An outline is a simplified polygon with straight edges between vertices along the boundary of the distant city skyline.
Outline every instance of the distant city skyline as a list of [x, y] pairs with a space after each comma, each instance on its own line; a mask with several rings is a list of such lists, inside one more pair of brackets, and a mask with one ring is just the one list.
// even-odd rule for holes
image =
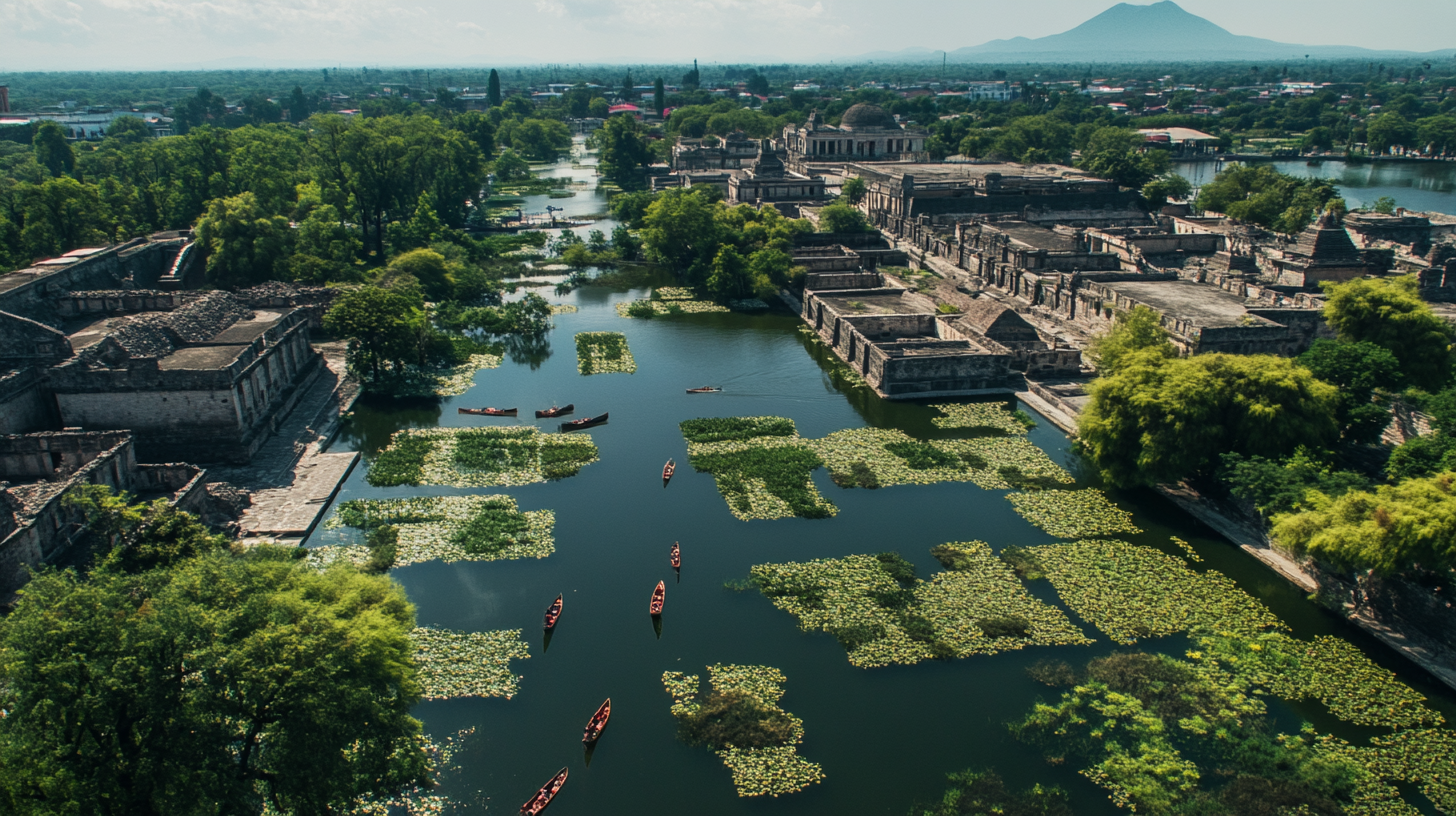
[[[35, 0], [0, 0], [0, 74], [37, 70], [116, 70], [206, 67], [293, 67], [325, 64], [422, 66], [604, 63], [647, 64], [691, 61], [742, 63], [805, 63], [915, 47], [949, 50], [1017, 36], [1036, 38], [1066, 31], [1116, 4], [1110, 0], [928, 0], [911, 5], [869, 0], [533, 0], [505, 3], [473, 0]], [[1431, 51], [1456, 47], [1456, 1], [1416, 0], [1377, 5], [1351, 0], [1178, 0], [1180, 6], [1237, 34], [1310, 45], [1345, 45], [1384, 50]]]

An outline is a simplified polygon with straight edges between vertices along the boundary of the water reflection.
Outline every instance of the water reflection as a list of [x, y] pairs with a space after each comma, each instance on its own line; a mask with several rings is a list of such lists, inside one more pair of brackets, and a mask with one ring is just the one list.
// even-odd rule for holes
[[548, 333], [532, 335], [507, 335], [503, 342], [508, 359], [515, 364], [528, 366], [533, 371], [537, 370], [552, 356], [552, 349]]

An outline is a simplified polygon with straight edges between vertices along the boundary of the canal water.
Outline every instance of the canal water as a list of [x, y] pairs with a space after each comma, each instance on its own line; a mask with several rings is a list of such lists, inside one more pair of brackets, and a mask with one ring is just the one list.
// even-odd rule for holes
[[[1310, 165], [1304, 160], [1285, 161], [1259, 161], [1254, 166], [1271, 165], [1280, 172], [1294, 177], [1327, 179], [1336, 184], [1351, 209], [1372, 206], [1380, 197], [1392, 197], [1399, 206], [1410, 210], [1456, 215], [1456, 162], [1374, 162], [1348, 163], [1344, 161], [1327, 161]], [[1211, 182], [1218, 171], [1227, 167], [1225, 163], [1203, 162], [1176, 162], [1173, 169], [1197, 187]]]
[[[1005, 727], [1053, 692], [1026, 676], [1027, 666], [1048, 658], [1080, 664], [1118, 648], [1075, 615], [1068, 613], [1098, 643], [1084, 647], [1037, 647], [996, 655], [866, 670], [853, 667], [831, 635], [799, 631], [795, 620], [755, 592], [735, 592], [723, 586], [758, 564], [897, 550], [927, 578], [940, 568], [928, 551], [940, 543], [983, 539], [996, 549], [1054, 541], [1014, 513], [1003, 492], [961, 483], [845, 491], [816, 470], [815, 485], [840, 511], [833, 519], [741, 522], [732, 517], [711, 476], [692, 471], [677, 423], [695, 417], [776, 415], [791, 418], [806, 438], [863, 426], [898, 428], [919, 439], [956, 436], [930, 424], [935, 413], [925, 404], [885, 402], [866, 389], [841, 386], [833, 377], [826, 352], [798, 332], [799, 321], [788, 309], [766, 314], [708, 314], [635, 321], [618, 317], [613, 305], [649, 292], [591, 287], [548, 299], [580, 308], [556, 318], [548, 346], [478, 374], [473, 388], [462, 396], [431, 401], [363, 400], [332, 448], [374, 457], [401, 428], [527, 423], [533, 408], [575, 402], [578, 417], [610, 411], [611, 423], [590, 431], [601, 458], [566, 480], [505, 489], [369, 488], [358, 467], [338, 499], [509, 493], [523, 510], [555, 511], [556, 552], [546, 559], [447, 564], [432, 561], [392, 571], [416, 605], [419, 624], [468, 631], [523, 629], [531, 657], [511, 664], [522, 679], [514, 699], [465, 698], [421, 703], [416, 713], [437, 738], [473, 728], [441, 793], [510, 814], [563, 765], [571, 778], [550, 810], [554, 816], [632, 814], [650, 809], [669, 814], [905, 814], [913, 802], [939, 799], [947, 772], [994, 767], [1013, 787], [1056, 783], [1071, 793], [1077, 814], [1114, 814], [1106, 794], [1066, 766], [1049, 766]], [[710, 751], [679, 743], [660, 677], [665, 670], [699, 674], [716, 662], [775, 666], [787, 676], [782, 707], [803, 720], [806, 734], [799, 755], [824, 767], [824, 783], [781, 798], [737, 798], [728, 771]], [[1347, 637], [1429, 696], [1449, 719], [1456, 715], [1454, 701], [1420, 672], [1312, 603], [1273, 573], [1152, 493], [1111, 493], [1146, 532], [1130, 540], [1177, 553], [1168, 537], [1182, 536], [1206, 559], [1196, 567], [1220, 570], [1268, 605], [1302, 637], [1331, 633]], [[636, 374], [579, 375], [572, 337], [577, 331], [624, 331], [638, 366]], [[1317, 704], [1273, 703], [1278, 726], [1291, 733], [1305, 719], [1324, 731], [1359, 740], [1369, 731], [1342, 725]], [[1087, 486], [1095, 484], [1061, 432], [1043, 419], [1029, 437]], [[612, 722], [587, 767], [580, 741], [582, 726], [605, 697], [614, 701]], [[542, 650], [541, 614], [557, 593], [565, 594], [565, 611], [548, 650]], [[658, 580], [669, 584], [660, 638], [645, 609]], [[520, 407], [521, 420], [460, 416], [457, 407]], [[671, 542], [682, 542], [681, 580], [675, 583], [667, 558]], [[1181, 655], [1186, 641], [1168, 637], [1143, 647]], [[1035, 596], [1065, 609], [1045, 581], [1028, 584]], [[578, 212], [605, 209], [595, 193], [582, 193]], [[687, 395], [684, 389], [708, 383], [724, 387], [720, 395]], [[670, 456], [681, 465], [666, 489], [659, 471]], [[310, 543], [326, 543], [341, 534], [321, 530]], [[554, 172], [590, 176], [565, 164]]]

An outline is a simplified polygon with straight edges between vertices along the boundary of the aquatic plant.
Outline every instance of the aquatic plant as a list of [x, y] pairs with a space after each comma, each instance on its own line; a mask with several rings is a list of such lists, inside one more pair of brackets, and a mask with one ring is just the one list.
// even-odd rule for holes
[[551, 304], [551, 315], [573, 314], [579, 311], [577, 305], [563, 304]]
[[579, 372], [584, 375], [610, 373], [634, 373], [637, 365], [628, 347], [625, 335], [618, 332], [582, 332], [575, 335], [578, 358]]
[[1045, 479], [1052, 484], [1071, 484], [1074, 480], [1040, 449], [1023, 437], [989, 437], [961, 440], [913, 440], [901, 431], [892, 429], [861, 428], [834, 432], [821, 439], [809, 439], [804, 442], [816, 449], [837, 484], [861, 480], [866, 470], [878, 485], [885, 487], [904, 484], [931, 484], [943, 481], [969, 481], [985, 489], [1009, 489], [1013, 486], [1002, 474], [1003, 469], [1010, 467], [1033, 478]]
[[673, 699], [672, 713], [679, 721], [679, 737], [690, 744], [709, 745], [731, 771], [734, 785], [740, 797], [767, 795], [775, 797], [799, 791], [824, 779], [822, 767], [799, 756], [796, 749], [804, 734], [802, 721], [778, 706], [786, 679], [778, 669], [764, 666], [718, 664], [708, 667], [712, 693], [699, 701], [700, 677], [679, 672], [664, 672], [662, 682]]
[[696, 294], [692, 289], [679, 287], [658, 287], [654, 289], [652, 296], [654, 300], [669, 301], [674, 301], [693, 300], [697, 298]]
[[[830, 632], [846, 647], [852, 665], [867, 667], [997, 652], [1032, 645], [1091, 643], [1060, 611], [1031, 597], [1006, 565], [1000, 562], [982, 541], [936, 547], [937, 558], [959, 565], [955, 570], [937, 573], [928, 581], [915, 580], [912, 568], [896, 554], [858, 555], [800, 563], [754, 565], [751, 578], [774, 605], [798, 617], [801, 630]], [[1012, 634], [999, 623], [1008, 618], [1026, 622]], [[981, 622], [998, 621], [994, 633], [984, 630]]]
[[959, 404], [938, 404], [929, 406], [945, 415], [932, 419], [932, 425], [940, 428], [997, 430], [1010, 435], [1024, 434], [1037, 424], [1024, 411], [1011, 411], [1005, 403], [991, 403]]
[[424, 484], [458, 487], [483, 487], [523, 485], [575, 475], [583, 466], [597, 460], [597, 450], [588, 434], [546, 434], [531, 425], [505, 427], [405, 429], [396, 433], [388, 446], [375, 460], [365, 479], [373, 486], [419, 485]]
[[1034, 525], [1059, 538], [1077, 538], [1143, 532], [1132, 523], [1131, 515], [1108, 500], [1100, 490], [1089, 488], [1081, 490], [1051, 490], [1013, 493], [1007, 496], [1018, 513]]
[[678, 426], [685, 440], [691, 443], [706, 443], [728, 441], [739, 441], [762, 437], [797, 437], [797, 431], [793, 420], [781, 417], [762, 416], [754, 417], [701, 418], [682, 421]]
[[946, 775], [952, 785], [937, 802], [929, 803], [918, 803], [910, 810], [911, 816], [969, 816], [983, 814], [1004, 814], [1008, 816], [1074, 816], [1068, 794], [1059, 787], [1039, 784], [1018, 793], [1009, 789], [995, 770], [987, 769], [979, 771], [970, 770]]
[[1154, 549], [1116, 540], [1085, 540], [1030, 548], [1029, 552], [1042, 566], [1046, 575], [1068, 607], [1119, 644], [1133, 644], [1144, 638], [1160, 637], [1201, 627], [1250, 635], [1286, 627], [1263, 605], [1237, 587], [1232, 581], [1218, 572], [1196, 573], [1181, 559]]
[[511, 698], [519, 689], [519, 678], [510, 671], [510, 659], [525, 659], [529, 657], [529, 649], [519, 629], [482, 632], [467, 632], [430, 628], [415, 628], [411, 634], [423, 697], [428, 700], [467, 696]]
[[[548, 510], [520, 512], [512, 496], [489, 495], [373, 500], [352, 500], [342, 503], [324, 524], [325, 531], [349, 526], [372, 533], [385, 525], [397, 531], [395, 566], [406, 566], [431, 560], [450, 562], [546, 557], [554, 553], [554, 513]], [[337, 545], [310, 549], [310, 561], [321, 567], [339, 558], [364, 566], [369, 558], [368, 548], [358, 545]]]
[[810, 474], [824, 463], [815, 452], [795, 438], [766, 437], [753, 440], [689, 444], [689, 462], [696, 471], [712, 473], [734, 516], [743, 520], [790, 517], [821, 518], [834, 515], [838, 509], [822, 498], [811, 481]]
[[659, 316], [685, 314], [714, 313], [725, 313], [730, 311], [727, 307], [708, 301], [678, 299], [659, 301], [638, 299], [629, 303], [622, 301], [615, 304], [615, 310], [621, 317], [650, 319]]

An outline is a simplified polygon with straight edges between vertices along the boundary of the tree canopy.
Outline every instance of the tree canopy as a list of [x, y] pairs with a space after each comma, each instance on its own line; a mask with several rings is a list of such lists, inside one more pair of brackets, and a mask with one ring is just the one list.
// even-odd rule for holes
[[1269, 166], [1235, 165], [1219, 173], [1214, 180], [1201, 188], [1196, 204], [1200, 210], [1219, 212], [1235, 218], [1289, 234], [1303, 231], [1326, 206], [1334, 205], [1343, 208], [1344, 204], [1337, 191], [1329, 182], [1319, 179], [1298, 179], [1281, 173]]
[[1444, 472], [1426, 477], [1410, 478], [1370, 490], [1352, 490], [1336, 497], [1315, 491], [1308, 494], [1304, 511], [1274, 517], [1273, 535], [1298, 555], [1308, 555], [1349, 570], [1372, 570], [1381, 576], [1415, 570], [1442, 574], [1456, 568], [1456, 498], [1451, 493], [1456, 474]]
[[1224, 452], [1279, 458], [1302, 446], [1321, 450], [1337, 440], [1338, 390], [1289, 360], [1270, 356], [1210, 354], [1171, 359], [1156, 350], [1142, 350], [1120, 361], [1115, 370], [1091, 383], [1091, 401], [1078, 422], [1079, 443], [1109, 483], [1126, 486], [1174, 482], [1189, 476], [1211, 475]]
[[1450, 379], [1452, 370], [1451, 347], [1454, 331], [1419, 296], [1414, 275], [1389, 279], [1362, 279], [1326, 286], [1327, 298], [1323, 314], [1341, 341], [1352, 343], [1371, 343], [1389, 351], [1398, 363], [1405, 382], [1430, 391], [1441, 390]]

